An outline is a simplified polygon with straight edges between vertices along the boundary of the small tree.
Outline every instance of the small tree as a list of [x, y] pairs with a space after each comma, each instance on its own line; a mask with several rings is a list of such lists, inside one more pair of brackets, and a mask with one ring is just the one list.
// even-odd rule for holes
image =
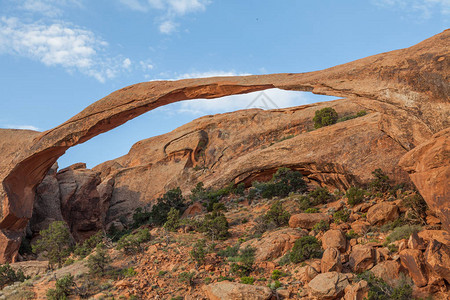
[[235, 263], [231, 265], [232, 272], [236, 274], [241, 277], [244, 276], [248, 276], [253, 270], [253, 265], [255, 260], [255, 256], [256, 248], [249, 246], [245, 247], [247, 248], [240, 249], [238, 259], [239, 264]]
[[290, 261], [294, 263], [298, 263], [306, 260], [312, 258], [320, 258], [322, 254], [321, 246], [318, 240], [313, 236], [305, 236], [300, 238], [295, 242], [293, 247], [290, 253]]
[[391, 188], [390, 181], [389, 177], [383, 172], [383, 170], [378, 168], [373, 171], [372, 174], [374, 178], [370, 183], [370, 187], [372, 191], [383, 192], [381, 193], [387, 192]]
[[196, 261], [197, 265], [197, 267], [204, 264], [205, 263], [206, 249], [205, 250], [206, 245], [206, 241], [203, 239], [201, 239], [196, 242], [193, 248], [190, 252], [190, 256]]
[[52, 300], [62, 300], [67, 299], [67, 296], [71, 295], [73, 292], [73, 288], [75, 285], [74, 279], [72, 275], [68, 274], [61, 278], [56, 281], [55, 289], [49, 289], [47, 292], [47, 299]]
[[49, 260], [50, 266], [57, 264], [60, 268], [63, 263], [65, 258], [70, 255], [70, 245], [71, 243], [70, 234], [65, 222], [61, 221], [56, 221], [51, 223], [48, 229], [40, 231], [40, 239], [32, 246], [33, 252], [44, 252], [44, 256]]
[[274, 202], [265, 216], [268, 222], [272, 222], [278, 227], [287, 225], [289, 221], [290, 216], [289, 212], [285, 211], [283, 208], [281, 201], [278, 200]]
[[141, 229], [136, 232], [136, 233], [123, 236], [118, 242], [117, 245], [117, 250], [122, 250], [127, 254], [135, 254], [141, 252], [143, 249], [141, 245], [143, 243], [149, 241], [151, 237], [150, 233], [148, 229]]
[[364, 199], [365, 192], [364, 190], [357, 187], [350, 187], [347, 191], [345, 195], [346, 196], [348, 200], [348, 204], [352, 206], [362, 203]]
[[112, 261], [104, 245], [105, 244], [98, 244], [96, 248], [96, 252], [93, 254], [89, 256], [87, 264], [90, 272], [92, 275], [103, 276], [107, 267], [111, 262]]
[[23, 282], [26, 278], [24, 274], [21, 270], [15, 271], [12, 268], [9, 264], [4, 264], [6, 265], [0, 265], [0, 290], [5, 286], [19, 281]]
[[176, 208], [172, 207], [169, 212], [168, 214], [166, 223], [164, 224], [164, 228], [169, 231], [176, 231], [180, 224], [180, 212]]
[[337, 113], [334, 109], [330, 107], [327, 107], [320, 110], [317, 110], [313, 119], [314, 123], [314, 127], [317, 129], [322, 127], [331, 125], [337, 123], [338, 118], [338, 114]]
[[203, 232], [208, 237], [213, 241], [218, 239], [223, 240], [228, 238], [229, 234], [228, 230], [229, 224], [225, 216], [221, 211], [225, 207], [219, 203], [214, 204], [214, 210], [210, 213], [206, 215], [202, 221], [199, 226], [199, 231]]

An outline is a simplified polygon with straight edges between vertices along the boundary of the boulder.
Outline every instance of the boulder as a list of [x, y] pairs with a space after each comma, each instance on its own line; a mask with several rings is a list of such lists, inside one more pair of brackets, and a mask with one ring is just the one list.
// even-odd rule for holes
[[262, 300], [267, 300], [271, 298], [272, 292], [270, 288], [262, 286], [251, 285], [232, 282], [226, 281], [219, 282], [210, 284], [203, 287], [205, 294], [210, 300], [245, 300], [249, 299]]
[[342, 265], [340, 252], [338, 249], [329, 247], [324, 252], [321, 261], [321, 272], [323, 273], [335, 271], [337, 272], [341, 272], [342, 270]]
[[450, 283], [450, 246], [441, 243], [433, 239], [429, 244], [427, 248], [424, 256], [426, 265], [428, 269], [435, 277], [442, 278], [446, 280], [446, 281]]
[[409, 249], [414, 249], [425, 250], [425, 247], [423, 239], [418, 236], [417, 232], [413, 232], [409, 238], [407, 244]]
[[295, 228], [312, 229], [315, 225], [321, 221], [325, 221], [325, 222], [329, 223], [330, 219], [330, 218], [327, 214], [323, 213], [302, 213], [298, 214], [292, 215], [289, 221], [289, 225], [291, 228]]
[[433, 240], [435, 240], [446, 245], [450, 245], [450, 233], [444, 230], [423, 230], [418, 233], [418, 236], [428, 243], [432, 241]]
[[345, 291], [344, 300], [361, 300], [365, 299], [368, 295], [369, 290], [369, 286], [367, 282], [365, 280], [361, 280], [361, 281], [354, 283], [350, 285], [350, 283], [345, 289]]
[[345, 288], [349, 285], [349, 281], [347, 275], [341, 273], [335, 272], [328, 272], [317, 275], [313, 280], [308, 283], [308, 287], [310, 290], [310, 296], [325, 300], [330, 299], [337, 299], [343, 296]]
[[331, 247], [331, 248], [335, 248], [342, 252], [345, 252], [347, 243], [346, 237], [342, 231], [340, 230], [327, 230], [329, 231], [325, 232], [321, 239], [322, 243], [322, 248], [326, 250], [327, 249]]
[[367, 270], [371, 268], [375, 265], [376, 253], [375, 249], [371, 246], [358, 244], [353, 247], [351, 252], [349, 256], [349, 264], [353, 272], [360, 273]]
[[399, 217], [399, 211], [398, 207], [394, 204], [393, 204], [386, 202], [382, 202], [377, 204], [376, 204], [369, 209], [367, 213], [367, 218], [368, 222], [372, 225], [382, 225], [395, 220]]
[[296, 229], [288, 228], [284, 228], [279, 230], [265, 233], [263, 235], [260, 239], [253, 239], [242, 244], [241, 247], [251, 246], [256, 248], [255, 257], [255, 262], [261, 262], [273, 259], [279, 258], [292, 248], [296, 240], [306, 234]]
[[294, 274], [291, 276], [297, 280], [298, 280], [304, 284], [307, 284], [319, 274], [320, 274], [320, 268], [318, 268], [318, 270], [314, 267], [310, 265], [305, 265], [307, 266], [301, 266], [296, 268]]
[[393, 285], [398, 281], [400, 270], [400, 263], [394, 260], [387, 260], [376, 264], [370, 271], [371, 272], [377, 277], [381, 278], [387, 282], [388, 284]]
[[370, 223], [360, 220], [358, 220], [350, 224], [352, 231], [353, 229], [355, 233], [362, 235], [367, 233], [370, 228]]
[[428, 278], [425, 266], [424, 258], [422, 252], [422, 251], [414, 249], [405, 249], [399, 253], [400, 258], [402, 266], [408, 270], [410, 276], [416, 285], [420, 287], [426, 286], [428, 282]]
[[18, 262], [11, 264], [11, 268], [15, 270], [16, 271], [21, 270], [24, 274], [24, 275], [32, 278], [32, 277], [43, 274], [47, 273], [49, 270], [49, 265], [48, 261], [40, 261], [34, 260], [36, 261], [28, 261]]

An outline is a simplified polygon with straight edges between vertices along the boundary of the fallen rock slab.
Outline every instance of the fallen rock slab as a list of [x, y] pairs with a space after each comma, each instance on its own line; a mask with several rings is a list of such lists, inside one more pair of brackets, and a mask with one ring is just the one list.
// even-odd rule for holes
[[308, 283], [308, 287], [310, 290], [310, 297], [316, 297], [319, 299], [329, 300], [336, 299], [343, 296], [345, 288], [349, 285], [349, 281], [347, 275], [341, 273], [335, 272], [326, 272], [318, 275], [312, 280]]

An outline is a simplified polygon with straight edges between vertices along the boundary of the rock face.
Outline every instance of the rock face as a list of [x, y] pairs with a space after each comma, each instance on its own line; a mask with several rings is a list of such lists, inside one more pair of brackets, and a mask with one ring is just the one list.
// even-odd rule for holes
[[449, 181], [450, 175], [450, 127], [434, 135], [431, 139], [425, 142], [406, 154], [401, 160], [400, 163], [410, 174], [412, 180], [428, 204], [430, 208], [440, 219], [447, 231], [450, 231], [450, 205], [447, 204], [450, 197], [450, 185]]
[[[291, 74], [284, 74], [145, 82], [121, 89], [96, 102], [63, 124], [43, 133], [15, 130], [0, 130], [0, 182], [0, 263], [15, 259], [23, 230], [32, 215], [36, 189], [57, 159], [69, 148], [116, 127], [154, 108], [178, 101], [201, 98], [208, 99], [275, 88], [304, 91], [346, 98], [333, 103], [308, 105], [303, 107], [267, 112], [253, 110], [202, 118], [165, 135], [136, 144], [126, 156], [98, 167], [102, 181], [115, 182], [106, 221], [110, 222], [119, 217], [122, 211], [129, 212], [142, 202], [149, 202], [166, 190], [179, 185], [185, 192], [194, 182], [202, 181], [208, 186], [223, 186], [231, 182], [248, 184], [255, 179], [269, 177], [278, 167], [285, 166], [299, 170], [310, 180], [325, 185], [346, 188], [358, 181], [365, 182], [371, 174], [366, 171], [381, 168], [397, 181], [404, 181], [406, 174], [398, 165], [398, 161], [406, 152], [427, 141], [434, 134], [449, 127], [449, 63], [448, 55], [450, 31], [447, 30], [413, 47], [381, 54], [318, 72]], [[325, 106], [333, 106], [342, 116], [364, 109], [370, 113], [366, 116], [309, 132], [314, 111]], [[287, 134], [297, 134], [294, 138], [270, 145]], [[438, 208], [447, 204], [425, 198], [432, 206]], [[420, 191], [428, 188], [418, 184]], [[148, 185], [150, 177], [155, 185]], [[242, 134], [231, 135], [244, 129]], [[220, 123], [229, 117], [228, 122]]]
[[442, 278], [449, 282], [450, 282], [450, 245], [446, 245], [439, 242], [433, 239], [429, 244], [427, 249], [425, 253], [425, 262], [428, 268], [435, 277]]
[[402, 265], [408, 270], [411, 277], [415, 284], [420, 287], [427, 285], [428, 281], [428, 278], [425, 266], [424, 258], [422, 253], [420, 250], [410, 249], [405, 249], [399, 253]]
[[399, 211], [398, 207], [394, 204], [386, 203], [387, 202], [383, 202], [373, 206], [368, 210], [367, 215], [367, 220], [373, 225], [382, 225], [395, 220], [399, 217]]
[[205, 294], [209, 299], [214, 300], [244, 300], [248, 299], [263, 300], [267, 300], [271, 298], [272, 292], [270, 288], [266, 287], [244, 284], [226, 281], [210, 284], [204, 287]]
[[299, 213], [301, 214], [292, 215], [289, 221], [289, 226], [292, 228], [296, 228], [311, 229], [318, 223], [322, 221], [326, 221], [328, 224], [330, 219], [328, 215], [324, 213]]
[[337, 299], [343, 295], [346, 287], [349, 283], [349, 281], [346, 275], [342, 273], [334, 272], [330, 272], [324, 273], [318, 275], [312, 280], [308, 284], [309, 289], [310, 287], [312, 297], [316, 297], [319, 299]]
[[323, 249], [327, 249], [331, 247], [337, 249], [342, 252], [345, 252], [346, 248], [347, 241], [345, 236], [343, 232], [340, 230], [335, 230], [331, 229], [333, 230], [328, 230], [322, 237], [322, 247]]

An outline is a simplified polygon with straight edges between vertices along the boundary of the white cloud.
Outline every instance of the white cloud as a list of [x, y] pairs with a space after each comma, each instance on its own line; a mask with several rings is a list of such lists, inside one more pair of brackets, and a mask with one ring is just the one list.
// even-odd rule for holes
[[163, 22], [159, 25], [159, 31], [164, 34], [170, 34], [172, 33], [176, 30], [177, 26], [178, 25], [171, 20], [167, 20]]
[[5, 125], [5, 128], [10, 129], [15, 129], [28, 130], [39, 131], [39, 128], [32, 125], [14, 125], [8, 124], [10, 125]]
[[450, 15], [450, 0], [387, 0], [372, 0], [373, 3], [381, 7], [401, 10], [405, 12], [412, 13], [412, 12], [421, 14], [421, 18], [428, 19], [432, 17], [436, 8], [440, 14], [446, 15]]
[[[111, 58], [103, 53], [108, 44], [94, 35], [94, 33], [88, 30], [82, 29], [67, 23], [54, 23], [50, 25], [39, 23], [22, 23], [19, 19], [2, 17], [0, 20], [0, 54], [12, 54], [27, 57], [41, 62], [48, 66], [58, 66], [62, 67], [70, 72], [77, 70], [82, 73], [95, 78], [102, 83], [108, 78], [113, 78], [120, 71], [120, 67], [126, 67], [128, 60], [119, 57]], [[122, 65], [119, 61], [123, 61]]]
[[130, 68], [131, 64], [131, 60], [128, 58], [126, 58], [124, 59], [122, 64], [123, 68], [128, 69]]
[[39, 13], [49, 17], [54, 17], [59, 16], [63, 14], [63, 8], [70, 6], [73, 7], [75, 6], [80, 7], [82, 6], [80, 0], [14, 0], [14, 4], [20, 9], [36, 13]]
[[239, 76], [252, 75], [248, 73], [237, 73], [233, 71], [208, 71], [206, 72], [196, 72], [180, 74], [175, 76], [175, 80], [181, 79], [200, 78], [214, 77], [233, 76]]
[[160, 11], [162, 15], [157, 18], [159, 31], [164, 34], [170, 34], [176, 31], [178, 25], [176, 19], [187, 14], [205, 11], [207, 6], [212, 2], [209, 0], [118, 0], [125, 6], [132, 10], [142, 12], [148, 12], [154, 10]]

